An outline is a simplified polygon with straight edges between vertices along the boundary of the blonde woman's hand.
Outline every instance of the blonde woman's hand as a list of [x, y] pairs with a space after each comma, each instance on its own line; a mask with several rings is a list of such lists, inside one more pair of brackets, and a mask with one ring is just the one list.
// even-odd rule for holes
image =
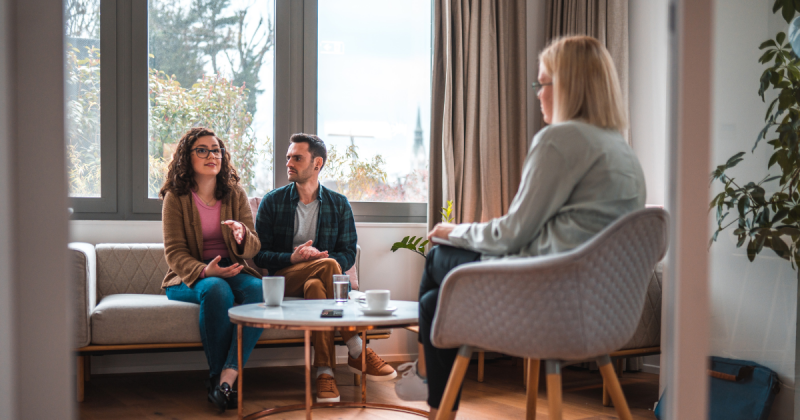
[[434, 227], [427, 235], [427, 239], [430, 241], [434, 237], [440, 238], [445, 240], [449, 240], [449, 235], [457, 225], [450, 223], [437, 223]]
[[235, 241], [236, 240], [237, 244], [241, 245], [245, 237], [246, 232], [243, 224], [239, 222], [231, 220], [227, 220], [222, 222], [222, 224], [226, 225], [232, 230]]
[[241, 271], [245, 267], [237, 263], [236, 263], [228, 267], [220, 267], [218, 264], [221, 259], [219, 255], [208, 264], [205, 270], [205, 277], [212, 277], [229, 278], [238, 275]]

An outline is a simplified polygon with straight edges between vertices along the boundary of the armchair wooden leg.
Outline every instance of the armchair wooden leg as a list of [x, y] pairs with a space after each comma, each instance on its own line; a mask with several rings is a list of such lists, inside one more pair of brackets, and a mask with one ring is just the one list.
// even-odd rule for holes
[[77, 387], [77, 400], [79, 403], [84, 401], [84, 366], [85, 356], [81, 356], [77, 356], [76, 373], [77, 379], [76, 383]]
[[478, 366], [477, 381], [482, 383], [484, 380], [485, 355], [485, 351], [481, 350], [478, 353]]
[[536, 420], [536, 414], [538, 391], [539, 374], [540, 366], [540, 361], [537, 359], [527, 359], [527, 379], [526, 412], [526, 420]]
[[356, 386], [360, 386], [361, 384], [361, 375], [359, 374], [353, 374], [354, 378], [354, 385]]
[[602, 404], [604, 407], [608, 407], [612, 406], [610, 396], [608, 392], [608, 390], [607, 383], [605, 379], [603, 379], [603, 383]]
[[614, 368], [609, 357], [606, 355], [597, 359], [597, 363], [599, 367], [605, 383], [616, 410], [618, 416], [620, 420], [632, 420], [632, 416], [623, 393]]
[[445, 390], [439, 409], [436, 420], [449, 420], [451, 416], [453, 406], [461, 386], [472, 355], [472, 348], [468, 346], [462, 346], [459, 350], [456, 360], [447, 383]]
[[549, 409], [549, 420], [562, 420], [562, 389], [560, 367], [560, 362], [553, 360], [546, 360], [547, 386], [547, 393]]

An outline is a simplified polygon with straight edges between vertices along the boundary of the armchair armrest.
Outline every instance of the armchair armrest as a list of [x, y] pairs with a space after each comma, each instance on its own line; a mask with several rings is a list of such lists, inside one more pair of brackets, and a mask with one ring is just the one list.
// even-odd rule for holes
[[97, 276], [95, 247], [91, 244], [87, 243], [74, 242], [69, 244], [70, 254], [72, 261], [71, 271], [70, 275], [74, 284], [76, 335], [75, 347], [83, 347], [91, 343], [91, 315], [96, 305], [96, 280]]

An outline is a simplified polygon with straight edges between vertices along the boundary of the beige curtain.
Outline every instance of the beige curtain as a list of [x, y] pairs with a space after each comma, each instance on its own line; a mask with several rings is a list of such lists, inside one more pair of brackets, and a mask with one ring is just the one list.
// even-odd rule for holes
[[435, 0], [431, 139], [429, 201], [429, 227], [440, 221], [439, 211], [446, 200], [454, 200], [455, 222], [486, 221], [506, 213], [519, 185], [522, 165], [526, 152], [526, 51], [525, 2], [498, 0]]
[[[548, 41], [560, 36], [575, 35], [586, 35], [594, 37], [601, 41], [610, 52], [619, 76], [621, 87], [626, 109], [629, 115], [629, 79], [628, 75], [629, 61], [628, 28], [628, 0], [548, 0], [546, 6], [546, 32]], [[626, 138], [630, 144], [629, 129]]]

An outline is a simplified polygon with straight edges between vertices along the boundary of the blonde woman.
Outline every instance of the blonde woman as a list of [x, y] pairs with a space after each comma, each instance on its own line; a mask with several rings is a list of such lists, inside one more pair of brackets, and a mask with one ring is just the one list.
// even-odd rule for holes
[[554, 40], [540, 55], [538, 82], [534, 84], [546, 126], [535, 136], [525, 160], [520, 187], [505, 216], [484, 223], [438, 224], [428, 234], [429, 239], [438, 238], [450, 240], [455, 247], [435, 246], [429, 253], [420, 286], [420, 359], [404, 375], [396, 389], [400, 397], [406, 399], [427, 399], [431, 409], [431, 418], [435, 418], [458, 349], [438, 349], [431, 344], [430, 335], [441, 283], [448, 272], [460, 264], [489, 259], [535, 257], [568, 251], [584, 243], [620, 216], [644, 207], [646, 194], [644, 176], [637, 158], [623, 137], [627, 121], [617, 74], [608, 51], [593, 37], [576, 36]]
[[[239, 177], [222, 140], [209, 129], [198, 127], [187, 131], [179, 141], [159, 195], [163, 200], [162, 215], [165, 255], [169, 269], [162, 284], [168, 299], [201, 305], [198, 319], [201, 338], [210, 370], [207, 386], [208, 398], [221, 413], [227, 408], [235, 408], [238, 401], [233, 386], [238, 374], [238, 356], [236, 331], [228, 316], [228, 311], [233, 305], [263, 302], [261, 275], [243, 260], [253, 257], [260, 249], [260, 240], [255, 232], [252, 215], [246, 193], [239, 183]], [[260, 328], [244, 327], [242, 343], [242, 364], [246, 362], [262, 332]]]

